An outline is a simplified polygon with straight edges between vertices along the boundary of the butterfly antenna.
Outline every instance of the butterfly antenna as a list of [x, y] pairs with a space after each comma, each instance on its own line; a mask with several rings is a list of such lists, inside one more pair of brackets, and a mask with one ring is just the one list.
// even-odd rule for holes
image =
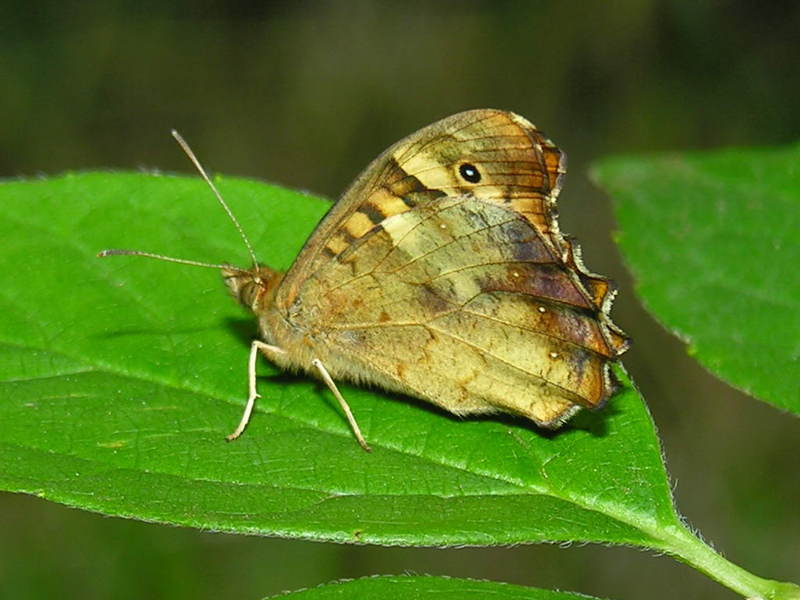
[[[203, 178], [212, 190], [221, 205], [236, 228], [244, 242], [252, 261], [253, 267], [257, 267], [258, 263], [253, 249], [249, 241], [240, 224], [216, 187], [185, 140], [174, 128], [171, 133], [182, 149], [192, 162]], [[192, 262], [179, 260], [175, 262]], [[145, 252], [139, 255], [147, 255]]]
[[218, 269], [241, 270], [233, 266], [225, 264], [215, 264], [198, 261], [177, 258], [138, 250], [118, 249], [108, 249], [98, 252], [97, 256], [100, 257], [128, 255], [139, 256], [170, 262], [195, 266]]

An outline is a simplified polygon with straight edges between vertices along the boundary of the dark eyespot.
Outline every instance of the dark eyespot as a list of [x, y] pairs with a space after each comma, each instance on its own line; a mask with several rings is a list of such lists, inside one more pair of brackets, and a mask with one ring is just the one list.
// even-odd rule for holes
[[462, 178], [466, 181], [470, 183], [478, 183], [481, 179], [481, 174], [478, 170], [474, 165], [468, 163], [460, 164], [459, 171]]

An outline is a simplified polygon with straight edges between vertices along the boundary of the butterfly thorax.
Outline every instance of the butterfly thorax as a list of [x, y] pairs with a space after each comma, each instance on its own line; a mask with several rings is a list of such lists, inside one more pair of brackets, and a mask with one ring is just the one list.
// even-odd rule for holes
[[223, 269], [222, 274], [227, 286], [237, 301], [257, 315], [263, 314], [273, 303], [276, 290], [284, 274], [262, 265], [258, 265], [250, 269], [242, 269], [233, 266]]

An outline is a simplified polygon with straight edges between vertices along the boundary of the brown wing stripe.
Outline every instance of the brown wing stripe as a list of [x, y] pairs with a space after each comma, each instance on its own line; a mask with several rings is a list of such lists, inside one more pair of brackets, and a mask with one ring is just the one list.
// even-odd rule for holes
[[380, 207], [370, 203], [362, 205], [357, 212], [361, 213], [366, 216], [373, 225], [377, 225], [386, 218], [386, 215], [381, 211]]

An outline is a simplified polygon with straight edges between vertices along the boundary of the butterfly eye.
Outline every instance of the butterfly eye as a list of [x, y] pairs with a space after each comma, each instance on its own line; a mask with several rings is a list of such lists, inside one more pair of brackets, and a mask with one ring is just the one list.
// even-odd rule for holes
[[481, 179], [481, 174], [478, 170], [474, 165], [468, 163], [460, 164], [459, 171], [462, 178], [466, 181], [470, 183], [478, 183]]

